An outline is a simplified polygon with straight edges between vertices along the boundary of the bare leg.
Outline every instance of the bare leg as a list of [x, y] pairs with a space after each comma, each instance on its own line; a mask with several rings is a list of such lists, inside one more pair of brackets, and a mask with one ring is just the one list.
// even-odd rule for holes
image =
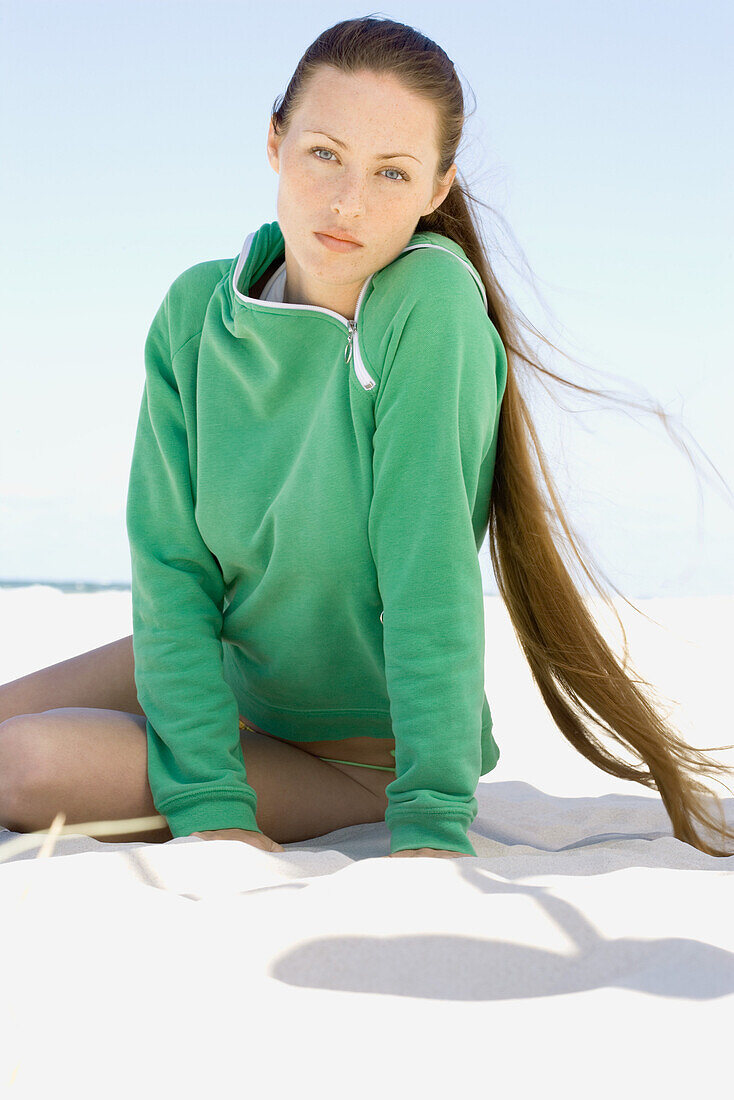
[[133, 639], [130, 635], [31, 673], [0, 686], [0, 723], [16, 715], [40, 713], [51, 709], [67, 707], [84, 707], [115, 710], [130, 714], [144, 714], [138, 700], [134, 677]]
[[92, 709], [58, 708], [43, 713], [15, 716], [0, 725], [0, 823], [14, 832], [30, 832], [48, 828], [59, 811], [65, 814], [64, 826], [85, 822], [112, 821], [146, 817], [160, 817], [160, 826], [143, 831], [99, 835], [98, 840], [111, 842], [134, 841], [162, 842], [173, 838], [165, 819], [155, 809], [147, 777], [147, 745], [145, 717], [114, 711]]
[[[157, 816], [148, 780], [146, 723], [142, 716], [102, 709], [60, 708], [41, 713], [17, 716], [0, 725], [0, 823], [20, 833], [49, 828], [57, 812], [64, 811], [67, 824]], [[240, 734], [247, 779], [257, 794], [257, 823], [264, 833], [281, 844], [306, 840], [344, 827], [383, 820], [387, 798], [373, 793], [336, 767], [293, 745], [245, 730]], [[161, 842], [172, 838], [164, 817], [161, 826], [148, 833], [99, 835], [99, 841], [137, 841]], [[221, 828], [225, 825], [214, 822], [201, 828]]]

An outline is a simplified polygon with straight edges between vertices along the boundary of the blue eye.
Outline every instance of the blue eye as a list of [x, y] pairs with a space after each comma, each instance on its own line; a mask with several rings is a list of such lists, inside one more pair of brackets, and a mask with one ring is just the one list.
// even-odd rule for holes
[[[323, 147], [315, 147], [310, 150], [311, 154], [316, 154], [322, 152], [326, 152], [332, 156], [336, 156], [331, 149], [329, 150]], [[405, 173], [400, 170], [392, 168], [387, 168], [382, 171], [395, 171], [403, 180], [407, 182], [409, 178]], [[326, 163], [331, 163], [324, 158], [317, 156], [316, 159], [319, 159]], [[394, 179], [394, 177], [384, 177], [387, 178]]]

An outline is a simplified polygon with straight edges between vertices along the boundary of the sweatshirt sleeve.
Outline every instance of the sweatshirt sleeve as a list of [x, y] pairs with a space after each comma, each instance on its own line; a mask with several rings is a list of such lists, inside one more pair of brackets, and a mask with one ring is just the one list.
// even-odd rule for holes
[[[428, 267], [432, 254], [411, 280], [422, 292], [410, 306], [397, 312], [405, 319], [394, 337], [395, 353], [384, 366], [376, 399], [373, 444], [373, 493], [369, 517], [369, 535], [383, 607], [383, 639], [386, 677], [395, 745], [396, 777], [387, 787], [388, 805], [385, 817], [391, 836], [390, 852], [427, 847], [477, 855], [466, 833], [479, 810], [475, 793], [481, 773], [481, 738], [485, 646], [483, 589], [478, 551], [486, 526], [490, 500], [477, 501], [481, 467], [489, 454], [497, 424], [497, 363], [504, 350], [471, 274], [448, 256]], [[474, 513], [480, 515], [475, 536]]]
[[130, 469], [126, 520], [131, 559], [134, 667], [138, 699], [147, 719], [148, 777], [155, 807], [166, 818], [173, 837], [190, 835], [193, 831], [232, 828], [261, 831], [256, 822], [257, 795], [247, 781], [240, 739], [237, 698], [223, 677], [222, 638], [224, 583], [220, 565], [203, 540], [195, 519], [185, 411], [172, 363], [169, 317], [170, 289], [151, 324], [144, 348], [145, 380]]

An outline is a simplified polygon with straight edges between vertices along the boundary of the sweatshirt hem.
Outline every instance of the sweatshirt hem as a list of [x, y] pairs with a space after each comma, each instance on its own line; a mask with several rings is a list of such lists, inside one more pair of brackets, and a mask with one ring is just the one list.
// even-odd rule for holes
[[[373, 739], [395, 739], [390, 710], [355, 708], [351, 710], [304, 710], [271, 704], [261, 699], [242, 685], [241, 674], [228, 643], [224, 647], [224, 660], [225, 678], [235, 695], [240, 714], [269, 734], [296, 742], [341, 740], [353, 737], [369, 737]], [[500, 751], [493, 737], [493, 720], [485, 697], [482, 710], [481, 740], [482, 748], [482, 775], [493, 770], [499, 759]]]
[[233, 689], [242, 715], [271, 735], [294, 741], [339, 740], [352, 737], [370, 737], [374, 739], [390, 739], [394, 737], [390, 712], [366, 708], [358, 708], [349, 711], [329, 710], [299, 710], [266, 703], [238, 684]]

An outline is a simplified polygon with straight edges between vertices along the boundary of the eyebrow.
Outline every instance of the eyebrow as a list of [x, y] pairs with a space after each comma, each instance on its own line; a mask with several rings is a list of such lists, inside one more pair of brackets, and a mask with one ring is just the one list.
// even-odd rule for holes
[[[376, 159], [393, 159], [403, 157], [409, 157], [416, 160], [419, 163], [423, 164], [418, 158], [406, 153], [394, 153], [390, 154], [381, 154], [377, 155]], [[316, 133], [321, 134], [339, 146], [348, 150], [348, 146], [342, 141], [334, 137], [323, 131], [311, 130], [306, 130], [307, 133]]]

